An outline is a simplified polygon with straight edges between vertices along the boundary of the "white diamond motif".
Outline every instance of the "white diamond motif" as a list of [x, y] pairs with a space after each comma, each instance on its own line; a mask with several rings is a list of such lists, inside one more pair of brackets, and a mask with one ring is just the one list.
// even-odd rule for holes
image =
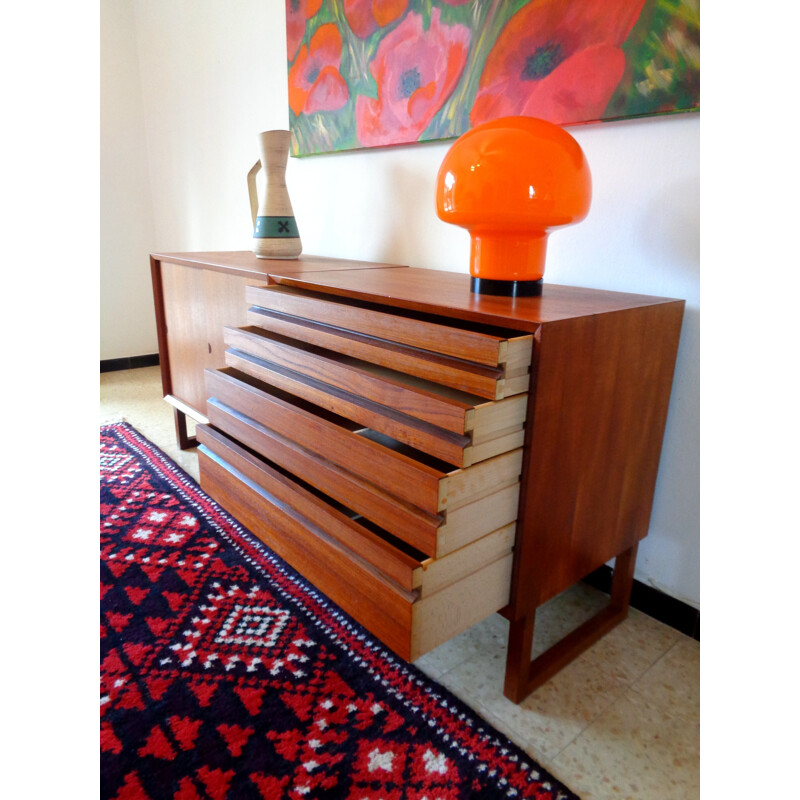
[[263, 606], [248, 606], [236, 605], [217, 635], [215, 642], [222, 644], [244, 644], [249, 646], [270, 647], [274, 646], [290, 618], [290, 612], [284, 609], [274, 609]]

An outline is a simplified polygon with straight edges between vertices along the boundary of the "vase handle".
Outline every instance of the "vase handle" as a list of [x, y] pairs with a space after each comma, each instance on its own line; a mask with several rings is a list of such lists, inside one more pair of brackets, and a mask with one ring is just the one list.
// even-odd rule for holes
[[253, 225], [255, 226], [258, 212], [258, 199], [257, 192], [256, 177], [262, 165], [259, 159], [253, 166], [248, 173], [247, 177], [251, 211]]

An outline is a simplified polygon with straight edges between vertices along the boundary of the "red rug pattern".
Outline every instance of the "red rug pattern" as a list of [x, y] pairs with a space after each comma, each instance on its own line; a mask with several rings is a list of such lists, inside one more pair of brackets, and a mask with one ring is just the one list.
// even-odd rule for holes
[[397, 800], [453, 800], [465, 798], [576, 798], [568, 790], [446, 690], [386, 649], [204, 494], [196, 482], [126, 422], [101, 427], [101, 697], [100, 728], [102, 797], [117, 800], [250, 800], [333, 798]]

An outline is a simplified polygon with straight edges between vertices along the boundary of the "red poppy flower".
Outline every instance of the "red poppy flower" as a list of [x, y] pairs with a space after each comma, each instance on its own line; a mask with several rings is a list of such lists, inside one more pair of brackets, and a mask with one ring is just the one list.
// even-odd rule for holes
[[351, 28], [355, 34], [361, 38], [365, 38], [378, 28], [386, 25], [400, 17], [405, 12], [409, 0], [344, 0], [344, 13]]
[[645, 0], [607, 0], [601, 3], [579, 3], [560, 0], [535, 0], [515, 13], [502, 31], [486, 61], [470, 116], [473, 126], [497, 117], [517, 115], [534, 116], [559, 124], [600, 118], [625, 71], [625, 56], [620, 47], [627, 37], [640, 14]]
[[320, 26], [312, 37], [309, 46], [303, 46], [289, 72], [289, 105], [296, 115], [303, 113], [310, 114], [319, 111], [330, 111], [339, 109], [347, 103], [349, 96], [349, 90], [339, 71], [342, 47], [342, 38], [335, 24], [331, 23]]
[[288, 62], [293, 61], [303, 37], [307, 20], [314, 16], [320, 9], [323, 0], [286, 0], [287, 55]]
[[370, 69], [377, 83], [377, 99], [359, 95], [356, 102], [357, 138], [363, 146], [376, 146], [416, 141], [454, 89], [463, 71], [470, 42], [470, 30], [464, 25], [447, 26], [440, 23], [440, 10], [433, 8], [429, 30], [423, 31], [422, 15], [411, 13], [382, 40], [370, 65]]

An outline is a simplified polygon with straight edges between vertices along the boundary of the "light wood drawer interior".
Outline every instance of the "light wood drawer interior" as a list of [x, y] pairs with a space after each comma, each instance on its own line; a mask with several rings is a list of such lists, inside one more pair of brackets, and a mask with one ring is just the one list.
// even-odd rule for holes
[[201, 425], [198, 430], [201, 483], [206, 490], [272, 549], [301, 572], [312, 583], [401, 656], [411, 661], [508, 604], [515, 528], [509, 523], [444, 557], [432, 559], [369, 522], [213, 427]]

